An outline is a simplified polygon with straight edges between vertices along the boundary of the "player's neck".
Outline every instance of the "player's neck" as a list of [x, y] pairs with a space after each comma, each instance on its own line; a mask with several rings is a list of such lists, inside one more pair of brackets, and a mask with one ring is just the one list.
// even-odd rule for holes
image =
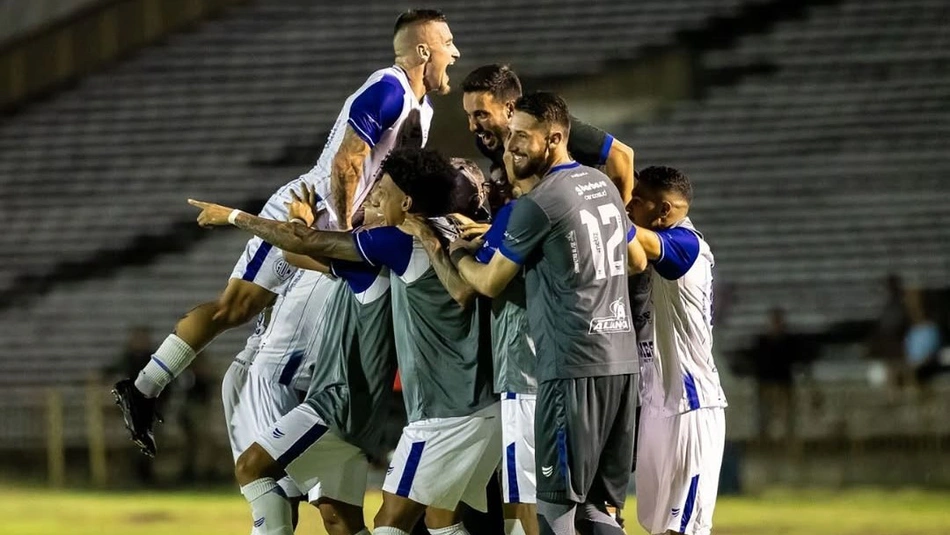
[[427, 93], [424, 80], [424, 72], [425, 68], [424, 64], [415, 66], [408, 66], [402, 58], [397, 58], [395, 64], [399, 68], [405, 73], [409, 84], [417, 101], [421, 102]]
[[553, 170], [559, 166], [569, 163], [573, 161], [568, 152], [566, 151], [559, 151], [549, 166], [544, 172], [541, 176], [543, 177], [549, 174]]

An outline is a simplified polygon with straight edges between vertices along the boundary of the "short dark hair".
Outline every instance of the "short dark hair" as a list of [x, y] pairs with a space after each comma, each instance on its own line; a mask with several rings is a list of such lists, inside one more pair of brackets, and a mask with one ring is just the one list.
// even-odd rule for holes
[[516, 73], [506, 64], [490, 64], [476, 68], [467, 75], [461, 85], [463, 93], [482, 92], [487, 92], [497, 100], [505, 102], [517, 99], [522, 95], [522, 85]]
[[419, 23], [438, 22], [448, 22], [442, 11], [433, 9], [410, 9], [400, 14], [395, 23], [393, 34], [395, 36], [402, 29], [408, 26]]
[[514, 107], [515, 110], [531, 115], [541, 123], [558, 125], [564, 128], [567, 133], [570, 129], [570, 116], [566, 102], [559, 96], [552, 92], [539, 91], [523, 95], [516, 100]]
[[429, 149], [405, 147], [392, 150], [382, 165], [382, 172], [390, 175], [394, 183], [413, 200], [410, 211], [428, 217], [443, 215], [453, 207], [457, 193], [458, 177], [459, 172], [439, 152]]
[[692, 202], [693, 190], [691, 182], [687, 175], [679, 170], [671, 167], [663, 166], [651, 166], [639, 171], [637, 178], [638, 185], [642, 185], [655, 191], [671, 191], [679, 194], [688, 202]]

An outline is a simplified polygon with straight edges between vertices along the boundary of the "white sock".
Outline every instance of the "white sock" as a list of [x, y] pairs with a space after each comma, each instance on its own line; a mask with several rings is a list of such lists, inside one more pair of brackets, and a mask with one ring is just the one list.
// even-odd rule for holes
[[521, 521], [520, 519], [505, 519], [505, 535], [526, 535]]
[[385, 526], [379, 527], [374, 527], [373, 531], [373, 535], [409, 535], [409, 533], [395, 527]]
[[262, 535], [293, 535], [292, 514], [290, 503], [283, 494], [273, 478], [261, 478], [241, 487], [241, 492], [249, 503], [251, 507], [254, 524], [254, 533]]
[[152, 356], [150, 360], [140, 372], [135, 381], [135, 387], [147, 397], [152, 398], [157, 397], [168, 384], [188, 367], [196, 356], [195, 351], [185, 342], [175, 334], [170, 334]]
[[443, 528], [428, 528], [430, 535], [469, 535], [469, 534], [461, 522], [460, 523], [450, 526]]

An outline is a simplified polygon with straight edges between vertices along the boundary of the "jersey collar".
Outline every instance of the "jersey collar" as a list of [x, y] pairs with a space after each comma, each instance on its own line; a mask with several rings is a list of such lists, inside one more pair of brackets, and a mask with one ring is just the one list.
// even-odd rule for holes
[[549, 175], [556, 172], [581, 166], [578, 162], [572, 160], [568, 162], [555, 166], [549, 169], [545, 176]]

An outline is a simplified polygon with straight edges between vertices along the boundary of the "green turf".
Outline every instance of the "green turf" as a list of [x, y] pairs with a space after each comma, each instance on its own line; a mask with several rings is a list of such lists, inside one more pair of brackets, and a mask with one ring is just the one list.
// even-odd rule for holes
[[[185, 535], [245, 534], [249, 532], [250, 516], [245, 503], [237, 493], [187, 493], [183, 492], [135, 493], [52, 492], [40, 489], [18, 489], [6, 487], [0, 489], [0, 516], [3, 520], [0, 532], [6, 535]], [[727, 497], [720, 500], [716, 509], [714, 535], [950, 535], [950, 492], [857, 490], [840, 492], [773, 490], [754, 497]], [[299, 534], [324, 534], [316, 514], [309, 507], [304, 510]], [[627, 503], [628, 534], [643, 533], [635, 524], [635, 501]], [[379, 504], [379, 495], [374, 493], [367, 498], [368, 513], [374, 513]]]

